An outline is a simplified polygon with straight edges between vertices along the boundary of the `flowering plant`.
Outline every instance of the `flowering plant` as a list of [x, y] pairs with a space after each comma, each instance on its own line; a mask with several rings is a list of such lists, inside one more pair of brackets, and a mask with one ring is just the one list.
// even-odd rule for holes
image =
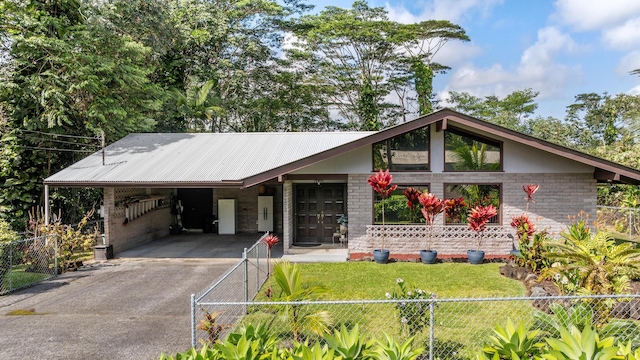
[[382, 200], [382, 250], [385, 246], [384, 240], [385, 236], [384, 229], [385, 231], [384, 218], [384, 201], [392, 192], [396, 190], [397, 185], [391, 185], [393, 179], [391, 175], [388, 170], [384, 171], [380, 170], [379, 172], [369, 177], [368, 180], [369, 185], [373, 188], [373, 190], [381, 196]]
[[418, 199], [422, 207], [421, 211], [425, 220], [429, 230], [428, 233], [427, 250], [430, 250], [431, 242], [432, 238], [433, 224], [438, 214], [442, 213], [445, 209], [445, 201], [441, 200], [431, 193], [425, 192], [420, 195]]
[[414, 336], [429, 325], [429, 319], [430, 315], [429, 306], [431, 302], [430, 300], [438, 297], [434, 294], [413, 286], [408, 287], [402, 278], [397, 278], [396, 283], [400, 289], [398, 292], [386, 293], [386, 299], [403, 300], [412, 300], [408, 302], [399, 301], [396, 306], [399, 311], [399, 319], [401, 326], [410, 336]]
[[267, 260], [268, 272], [267, 276], [269, 279], [269, 285], [266, 291], [266, 296], [270, 299], [272, 294], [271, 285], [271, 278], [269, 275], [271, 272], [271, 251], [274, 246], [279, 243], [279, 239], [276, 235], [272, 234], [270, 234], [261, 241], [266, 244], [268, 249], [267, 253], [268, 261]]
[[497, 215], [497, 210], [492, 204], [485, 206], [479, 205], [471, 209], [467, 217], [468, 223], [469, 228], [476, 232], [478, 234], [478, 238], [477, 247], [476, 251], [479, 251], [481, 245], [483, 232], [486, 230], [486, 226], [489, 220], [493, 217]]

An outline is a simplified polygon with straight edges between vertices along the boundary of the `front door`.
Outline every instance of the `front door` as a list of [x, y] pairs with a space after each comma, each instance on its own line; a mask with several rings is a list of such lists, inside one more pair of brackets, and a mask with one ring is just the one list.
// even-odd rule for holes
[[296, 226], [295, 243], [306, 244], [332, 243], [334, 234], [338, 225], [337, 221], [346, 211], [346, 184], [297, 184], [295, 190], [295, 216]]

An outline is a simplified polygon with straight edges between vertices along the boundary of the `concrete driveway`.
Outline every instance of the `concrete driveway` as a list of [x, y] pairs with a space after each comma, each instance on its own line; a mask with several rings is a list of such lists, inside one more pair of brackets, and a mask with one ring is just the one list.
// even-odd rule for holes
[[0, 297], [0, 350], [2, 358], [67, 359], [157, 359], [162, 352], [171, 354], [188, 349], [190, 345], [190, 294], [199, 292], [241, 259], [242, 248], [251, 246], [260, 236], [254, 235], [244, 240], [213, 239], [209, 236], [188, 234], [161, 239], [121, 253], [116, 259], [105, 262], [91, 262], [75, 272], [70, 272], [30, 288]]

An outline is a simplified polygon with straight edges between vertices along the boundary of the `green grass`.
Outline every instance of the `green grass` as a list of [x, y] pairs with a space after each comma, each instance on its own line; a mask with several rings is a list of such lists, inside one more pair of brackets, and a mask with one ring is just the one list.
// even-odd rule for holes
[[[525, 295], [525, 289], [521, 282], [503, 277], [498, 269], [501, 264], [493, 263], [478, 265], [459, 263], [444, 263], [432, 265], [401, 262], [382, 265], [369, 262], [299, 264], [303, 281], [308, 285], [320, 285], [330, 289], [322, 299], [328, 300], [386, 299], [385, 294], [400, 290], [395, 279], [402, 278], [408, 284], [436, 294], [439, 299], [466, 298], [520, 297]], [[510, 316], [515, 322], [524, 321], [531, 325], [533, 310], [529, 301], [512, 302], [441, 302], [435, 309], [435, 320], [436, 350], [449, 349], [464, 357], [470, 356], [479, 349], [496, 323], [503, 325]], [[358, 324], [362, 332], [371, 338], [383, 338], [383, 332], [400, 339], [410, 336], [400, 324], [398, 310], [394, 304], [333, 305], [307, 306], [309, 311], [327, 310], [331, 313], [335, 326]], [[270, 329], [277, 329], [275, 335], [285, 338], [290, 335], [287, 331], [288, 325], [277, 316], [277, 306], [270, 309], [254, 307], [242, 323], [267, 323]], [[416, 340], [423, 345], [428, 344], [428, 329], [416, 335]], [[267, 282], [256, 300], [265, 301], [264, 292], [269, 283]], [[272, 284], [277, 295], [277, 286]]]

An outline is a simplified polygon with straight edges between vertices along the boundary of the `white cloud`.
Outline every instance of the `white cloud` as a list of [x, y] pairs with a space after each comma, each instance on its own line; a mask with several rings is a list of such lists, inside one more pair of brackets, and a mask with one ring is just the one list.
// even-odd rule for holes
[[608, 29], [603, 32], [603, 42], [609, 47], [616, 49], [628, 49], [636, 47], [640, 44], [640, 17], [635, 18], [627, 21], [622, 25]]
[[516, 90], [530, 88], [540, 92], [539, 100], [562, 96], [567, 85], [580, 82], [582, 78], [581, 68], [577, 66], [569, 66], [555, 62], [557, 58], [561, 53], [580, 51], [581, 47], [572, 40], [570, 36], [561, 32], [557, 28], [550, 27], [539, 30], [537, 42], [524, 51], [517, 66], [512, 69], [506, 69], [498, 63], [486, 68], [479, 68], [472, 64], [468, 64], [460, 68], [452, 75], [448, 84], [445, 88], [446, 91], [453, 91], [468, 92], [473, 95], [481, 97], [491, 95], [505, 96]]
[[474, 44], [469, 42], [453, 41], [449, 41], [437, 52], [433, 58], [433, 61], [450, 67], [454, 69], [465, 64], [482, 53], [482, 49]]
[[638, 51], [634, 51], [628, 54], [621, 59], [616, 69], [616, 72], [621, 75], [628, 75], [630, 71], [640, 68], [640, 50]]
[[425, 5], [423, 10], [420, 14], [414, 15], [402, 5], [391, 5], [388, 1], [385, 5], [390, 20], [396, 21], [402, 23], [413, 23], [431, 19], [448, 20], [454, 23], [458, 23], [464, 18], [475, 16], [478, 12], [482, 16], [486, 16], [494, 6], [503, 3], [504, 0], [458, 0], [454, 1], [448, 0], [435, 0]]
[[557, 0], [555, 6], [557, 11], [552, 18], [577, 30], [583, 31], [590, 30], [601, 30], [624, 22], [629, 19], [637, 16], [640, 11], [640, 1], [634, 0]]
[[638, 85], [631, 89], [627, 92], [630, 95], [640, 95], [640, 85]]

